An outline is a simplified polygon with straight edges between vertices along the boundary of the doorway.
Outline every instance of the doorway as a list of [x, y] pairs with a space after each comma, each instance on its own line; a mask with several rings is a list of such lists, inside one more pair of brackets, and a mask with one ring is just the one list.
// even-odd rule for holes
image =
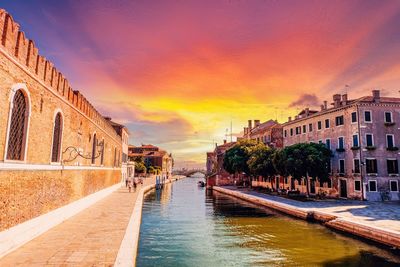
[[343, 198], [347, 198], [347, 184], [346, 180], [341, 180], [343, 179], [339, 180], [340, 186], [340, 197]]
[[315, 182], [315, 181], [316, 180], [312, 179], [310, 181], [310, 192], [311, 194], [315, 194], [316, 193]]

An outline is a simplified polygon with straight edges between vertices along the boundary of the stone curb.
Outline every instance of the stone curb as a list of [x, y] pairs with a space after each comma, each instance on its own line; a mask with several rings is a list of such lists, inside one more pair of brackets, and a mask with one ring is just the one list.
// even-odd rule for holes
[[328, 227], [344, 232], [377, 242], [384, 245], [400, 249], [400, 233], [392, 230], [388, 230], [377, 227], [370, 226], [343, 218], [341, 218], [335, 215], [325, 212], [313, 210], [300, 209], [288, 204], [286, 204], [271, 200], [228, 189], [215, 186], [214, 185], [213, 190], [229, 195], [279, 211], [292, 216], [306, 220], [316, 221]]
[[[142, 188], [138, 194], [127, 228], [119, 249], [114, 265], [115, 266], [131, 267], [136, 266], [136, 260], [138, 251], [140, 228], [141, 224], [142, 210], [144, 195], [151, 190], [155, 188], [155, 183]], [[167, 184], [185, 177], [174, 177], [165, 182]]]

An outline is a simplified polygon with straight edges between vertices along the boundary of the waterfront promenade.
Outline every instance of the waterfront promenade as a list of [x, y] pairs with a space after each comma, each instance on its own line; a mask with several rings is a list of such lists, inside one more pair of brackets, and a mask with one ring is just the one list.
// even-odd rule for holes
[[0, 259], [0, 266], [112, 266], [114, 263], [127, 227], [137, 198], [141, 188], [155, 183], [155, 177], [145, 178], [143, 186], [139, 185], [133, 192], [129, 193], [125, 186], [117, 190], [107, 197], [99, 201], [93, 205], [67, 220]]
[[350, 200], [327, 200], [303, 202], [261, 193], [253, 190], [242, 188], [237, 188], [230, 185], [225, 187], [214, 187], [215, 190], [233, 195], [247, 200], [253, 202], [305, 219], [311, 215], [318, 221], [320, 221], [331, 227], [383, 243], [400, 247], [400, 204], [397, 202], [374, 202]]

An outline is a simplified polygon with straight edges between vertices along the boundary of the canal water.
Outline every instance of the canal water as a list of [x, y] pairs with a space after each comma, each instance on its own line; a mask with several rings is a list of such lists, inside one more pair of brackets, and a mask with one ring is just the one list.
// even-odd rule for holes
[[153, 191], [147, 194], [144, 200], [137, 266], [204, 266], [208, 267], [217, 266], [367, 266], [400, 266], [400, 257], [389, 251], [330, 230], [318, 224], [307, 222], [282, 215], [268, 209], [262, 208], [226, 195], [216, 192], [208, 192], [203, 188], [197, 186], [198, 178], [187, 178], [167, 185], [162, 191]]

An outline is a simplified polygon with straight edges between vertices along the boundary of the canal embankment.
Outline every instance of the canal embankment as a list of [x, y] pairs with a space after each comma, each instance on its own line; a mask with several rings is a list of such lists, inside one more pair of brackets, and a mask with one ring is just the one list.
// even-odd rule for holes
[[[393, 205], [387, 206], [378, 204], [363, 205], [349, 201], [347, 206], [344, 201], [332, 202], [305, 203], [301, 202], [263, 194], [252, 191], [246, 191], [231, 187], [222, 187], [214, 186], [213, 190], [259, 205], [305, 220], [318, 222], [328, 227], [382, 244], [393, 248], [400, 249], [400, 220], [397, 219], [400, 214], [400, 205]], [[388, 210], [379, 210], [384, 208]], [[378, 224], [379, 221], [383, 221]]]
[[[141, 223], [142, 213], [142, 208], [145, 194], [150, 191], [156, 189], [156, 183], [151, 184], [141, 188], [136, 199], [134, 207], [127, 226], [126, 231], [119, 248], [117, 256], [115, 260], [114, 266], [122, 266], [127, 267], [136, 265], [136, 261], [139, 241], [139, 236]], [[172, 178], [165, 181], [165, 184], [171, 183], [179, 180], [185, 178], [185, 176], [177, 175], [179, 176], [173, 176]]]

